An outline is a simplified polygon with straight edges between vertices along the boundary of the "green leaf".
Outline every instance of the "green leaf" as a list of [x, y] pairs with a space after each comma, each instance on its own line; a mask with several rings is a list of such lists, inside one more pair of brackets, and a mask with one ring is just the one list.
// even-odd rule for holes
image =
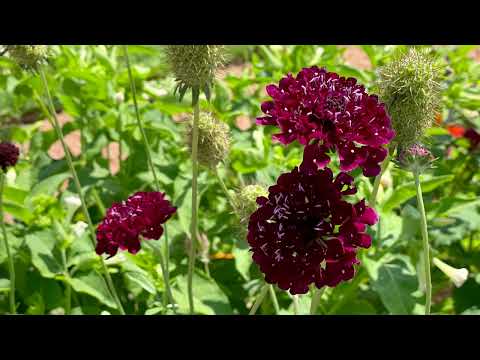
[[236, 246], [232, 251], [235, 261], [235, 267], [245, 280], [250, 280], [250, 277], [249, 270], [252, 263], [251, 253], [250, 253], [249, 249], [240, 249]]
[[23, 206], [24, 204], [25, 198], [28, 196], [29, 192], [15, 187], [10, 186], [6, 186], [4, 187], [3, 196], [3, 201], [11, 203], [17, 205]]
[[[220, 315], [231, 314], [232, 310], [227, 297], [216, 283], [211, 279], [206, 278], [202, 275], [195, 273], [193, 280], [193, 288], [195, 311], [198, 314], [213, 315], [213, 314]], [[184, 313], [188, 313], [187, 282], [186, 276], [180, 276], [176, 278], [178, 289], [173, 289], [174, 294], [173, 295], [179, 307], [179, 312]]]
[[156, 289], [153, 279], [151, 277], [147, 272], [136, 265], [132, 263], [128, 262], [123, 262], [122, 266], [125, 276], [131, 281], [135, 283], [145, 290], [151, 294], [156, 294]]
[[[383, 212], [388, 212], [399, 206], [408, 200], [416, 195], [415, 184], [414, 182], [408, 182], [397, 187], [389, 198], [385, 202], [382, 208]], [[437, 176], [427, 180], [421, 182], [422, 193], [426, 193], [432, 191], [438, 187], [453, 180], [454, 176], [452, 175], [443, 175], [441, 176]]]
[[365, 258], [364, 261], [365, 266], [372, 282], [373, 289], [377, 292], [388, 311], [392, 314], [400, 314], [404, 315], [411, 314], [415, 306], [416, 301], [412, 294], [418, 289], [418, 281], [415, 274], [415, 270], [411, 263], [409, 258], [404, 256], [399, 255], [385, 257], [378, 261]]
[[87, 294], [95, 298], [104, 304], [112, 308], [117, 308], [113, 298], [110, 294], [105, 282], [102, 276], [93, 271], [86, 274], [77, 275], [73, 278], [67, 279], [66, 280], [72, 287], [76, 292], [83, 293]]
[[26, 243], [31, 253], [33, 265], [37, 268], [43, 277], [49, 278], [53, 278], [57, 275], [62, 274], [65, 272], [59, 252], [55, 247], [57, 241], [53, 232], [48, 230], [35, 232], [26, 236]]
[[30, 198], [34, 197], [41, 194], [46, 195], [53, 195], [57, 191], [59, 187], [64, 181], [70, 177], [70, 173], [60, 173], [62, 174], [57, 174], [49, 177], [41, 181], [33, 187], [30, 193]]
[[0, 293], [5, 292], [9, 292], [10, 290], [10, 280], [8, 279], [0, 279]]

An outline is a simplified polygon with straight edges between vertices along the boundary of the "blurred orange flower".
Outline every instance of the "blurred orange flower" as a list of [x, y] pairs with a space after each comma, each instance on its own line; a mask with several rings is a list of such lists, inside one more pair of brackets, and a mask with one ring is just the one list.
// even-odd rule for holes
[[446, 129], [454, 138], [458, 138], [463, 137], [464, 133], [465, 133], [465, 129], [463, 126], [454, 124], [452, 125], [447, 125]]

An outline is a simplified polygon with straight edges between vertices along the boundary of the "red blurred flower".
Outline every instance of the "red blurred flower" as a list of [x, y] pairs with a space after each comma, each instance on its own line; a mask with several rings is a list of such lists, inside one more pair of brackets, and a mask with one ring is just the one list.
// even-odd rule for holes
[[13, 144], [9, 142], [0, 142], [0, 167], [4, 171], [6, 171], [8, 167], [15, 166], [18, 160], [20, 152], [19, 151], [18, 147]]
[[356, 254], [356, 247], [368, 248], [371, 244], [371, 237], [365, 233], [366, 225], [374, 225], [379, 219], [373, 209], [366, 206], [364, 199], [354, 205], [345, 201], [343, 197], [356, 193], [351, 175], [341, 172], [334, 180], [332, 172], [328, 167], [320, 171], [309, 159], [305, 159], [300, 168], [295, 167], [292, 172], [283, 174], [277, 179], [277, 184], [270, 187], [268, 197], [258, 197], [257, 202], [259, 207], [250, 217], [247, 238], [253, 254], [252, 258], [258, 264], [268, 283], [276, 283], [281, 289], [289, 290], [291, 294], [302, 294], [308, 292], [308, 287], [312, 282], [319, 288], [326, 285], [332, 287], [343, 281], [351, 279], [355, 273], [353, 265], [359, 263]]
[[176, 212], [176, 208], [171, 206], [170, 202], [164, 198], [165, 193], [155, 192], [138, 192], [121, 203], [116, 203], [107, 211], [107, 215], [97, 229], [97, 242], [96, 251], [98, 255], [106, 253], [113, 257], [117, 253], [118, 249], [126, 250], [135, 255], [141, 249], [140, 239], [140, 235], [145, 238], [158, 240], [163, 233], [162, 225]]
[[329, 150], [337, 150], [340, 155], [340, 164], [341, 170], [349, 171], [361, 166], [366, 176], [376, 176], [380, 171], [380, 164], [386, 156], [387, 152], [382, 145], [388, 144], [395, 134], [391, 126], [390, 118], [386, 112], [384, 104], [380, 103], [377, 96], [366, 94], [364, 86], [357, 84], [357, 79], [341, 77], [337, 74], [315, 66], [310, 68], [303, 68], [295, 78], [290, 74], [280, 80], [279, 85], [268, 85], [266, 91], [274, 100], [262, 103], [261, 109], [267, 116], [257, 118], [257, 124], [278, 126], [282, 132], [273, 136], [285, 145], [297, 140], [304, 145], [308, 145], [311, 140], [315, 140], [319, 150], [312, 150], [323, 159], [317, 163], [321, 167], [325, 166], [331, 160], [326, 153]]
[[455, 124], [451, 124], [453, 125], [447, 125], [446, 128], [449, 133], [455, 138], [459, 138], [465, 135], [465, 129], [463, 126]]

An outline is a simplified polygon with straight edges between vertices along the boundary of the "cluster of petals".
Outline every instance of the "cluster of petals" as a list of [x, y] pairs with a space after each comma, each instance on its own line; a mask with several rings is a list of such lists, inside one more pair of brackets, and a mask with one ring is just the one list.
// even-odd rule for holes
[[320, 156], [319, 165], [325, 166], [330, 162], [329, 151], [337, 151], [340, 159], [340, 170], [350, 171], [358, 167], [362, 168], [365, 176], [377, 176], [380, 171], [380, 164], [387, 155], [387, 150], [383, 146], [391, 141], [395, 134], [384, 104], [380, 102], [377, 96], [367, 94], [364, 87], [357, 83], [356, 79], [341, 77], [335, 73], [315, 66], [301, 70], [296, 77], [290, 74], [281, 79], [278, 86], [273, 84], [266, 86], [267, 93], [273, 100], [262, 103], [261, 107], [266, 116], [257, 118], [257, 124], [278, 126], [281, 131], [273, 137], [285, 145], [296, 140], [302, 144], [315, 146], [319, 149], [313, 150]]
[[367, 248], [371, 246], [371, 237], [365, 232], [368, 225], [373, 225], [379, 220], [376, 212], [365, 204], [365, 199], [353, 204], [344, 199], [356, 193], [352, 177], [341, 171], [335, 178], [330, 168], [320, 169], [309, 158], [305, 158], [300, 167], [296, 167], [289, 173], [282, 174], [278, 179], [276, 185], [270, 186], [268, 197], [257, 198], [258, 209], [250, 216], [247, 239], [253, 253], [252, 257], [265, 275], [266, 282], [277, 285], [284, 290], [288, 290], [292, 294], [303, 294], [307, 292], [311, 283], [319, 288], [326, 286], [334, 287], [342, 281], [350, 280], [355, 274], [354, 265], [360, 263], [356, 256], [357, 248]]
[[106, 253], [112, 257], [117, 253], [118, 249], [127, 250], [134, 255], [140, 250], [141, 246], [140, 242], [141, 238], [158, 240], [163, 233], [163, 229], [162, 225], [176, 212], [176, 208], [172, 206], [170, 202], [165, 199], [165, 194], [160, 192], [137, 192], [126, 200], [119, 203], [115, 203], [109, 208], [105, 217], [97, 229], [97, 242], [96, 251], [98, 255]]
[[13, 166], [17, 163], [19, 156], [19, 151], [18, 147], [13, 144], [9, 142], [0, 142], [0, 168], [4, 171], [6, 171], [8, 167], [12, 167]]

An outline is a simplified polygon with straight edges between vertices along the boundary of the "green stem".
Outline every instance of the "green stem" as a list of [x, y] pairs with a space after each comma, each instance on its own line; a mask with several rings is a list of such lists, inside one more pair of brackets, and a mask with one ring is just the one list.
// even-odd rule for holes
[[[64, 150], [65, 156], [73, 178], [75, 186], [82, 204], [82, 209], [91, 233], [91, 239], [94, 249], [95, 247], [95, 229], [91, 220], [85, 200], [84, 196], [81, 189], [81, 185], [78, 176], [74, 167], [70, 152], [65, 142], [61, 128], [56, 115], [45, 74], [42, 66], [39, 66], [39, 70], [41, 79], [47, 98], [48, 111], [47, 114], [51, 120], [60, 141]], [[100, 257], [100, 260], [107, 284], [108, 287], [117, 305], [118, 309], [122, 315], [126, 315], [119, 298], [110, 275], [107, 267], [102, 257]]]
[[381, 181], [381, 179], [390, 162], [391, 158], [390, 151], [387, 153], [387, 157], [384, 160], [381, 165], [381, 170], [379, 175], [375, 178], [371, 195], [370, 200], [370, 205], [371, 207], [375, 207], [376, 203], [376, 199], [378, 194], [379, 188]]
[[[135, 82], [134, 82], [129, 58], [127, 45], [123, 45], [124, 54], [125, 56], [129, 79], [132, 96], [134, 104], [137, 125], [141, 133], [144, 146], [146, 150], [148, 163], [155, 182], [156, 191], [160, 192], [160, 183], [157, 176], [154, 164], [152, 158], [152, 152], [151, 147], [145, 132], [140, 116], [137, 100]], [[169, 279], [168, 254], [167, 253], [166, 258], [167, 259], [163, 265], [161, 264], [163, 270], [162, 270], [166, 282], [165, 286], [171, 302], [172, 306], [174, 306], [173, 296], [170, 288]], [[169, 247], [166, 226], [164, 224], [167, 252]], [[163, 257], [160, 251], [159, 253], [159, 257], [163, 262]]]
[[14, 265], [13, 258], [11, 254], [9, 245], [7, 237], [6, 227], [4, 222], [3, 199], [3, 192], [5, 180], [5, 176], [4, 172], [0, 169], [0, 222], [2, 229], [4, 244], [7, 254], [9, 271], [10, 285], [9, 301], [10, 305], [10, 311], [12, 315], [16, 314], [15, 295], [15, 270]]
[[191, 243], [188, 262], [188, 275], [187, 279], [188, 287], [188, 295], [190, 314], [194, 314], [193, 291], [193, 274], [195, 262], [195, 253], [198, 233], [197, 216], [197, 211], [198, 207], [197, 202], [197, 194], [198, 162], [198, 133], [199, 113], [200, 111], [198, 97], [198, 89], [192, 89], [192, 101], [194, 109], [192, 139], [192, 184], [192, 207], [191, 230]]
[[72, 289], [69, 281], [70, 277], [70, 275], [67, 266], [66, 255], [66, 251], [63, 247], [61, 252], [64, 268], [65, 269], [64, 276], [66, 277], [65, 286], [66, 287], [65, 294], [66, 298], [65, 303], [65, 315], [70, 315], [71, 311], [71, 307]]
[[92, 188], [92, 194], [95, 199], [98, 208], [103, 217], [106, 213], [106, 209], [104, 204], [99, 195], [97, 191], [93, 186]]
[[137, 125], [141, 133], [142, 139], [146, 150], [147, 156], [147, 160], [152, 173], [157, 191], [160, 191], [160, 184], [158, 180], [152, 158], [152, 153], [150, 145], [143, 126], [140, 118], [139, 109], [137, 101], [136, 90], [135, 84], [133, 78], [128, 52], [128, 49], [126, 45], [123, 45], [123, 48], [125, 56], [129, 79], [135, 111]]
[[144, 243], [145, 243], [151, 248], [152, 248], [158, 258], [160, 264], [165, 285], [165, 288], [170, 305], [171, 304], [173, 312], [176, 313], [175, 307], [176, 307], [171, 290], [170, 286], [168, 286], [168, 282], [169, 278], [168, 277], [165, 263], [161, 250], [149, 242], [152, 240], [145, 240]]
[[206, 274], [208, 278], [212, 278], [211, 277], [209, 266], [209, 262], [207, 261], [206, 261], [204, 263], [204, 269]]
[[315, 287], [311, 287], [312, 297], [310, 311], [311, 316], [312, 315], [316, 314], [316, 311], [320, 302], [322, 294], [323, 294], [324, 288], [319, 289]]
[[425, 313], [426, 315], [430, 314], [431, 303], [432, 293], [432, 288], [430, 266], [430, 251], [429, 246], [427, 224], [426, 216], [420, 182], [420, 175], [417, 171], [414, 174], [416, 188], [417, 202], [417, 206], [420, 213], [421, 226], [421, 230], [423, 242], [423, 252], [425, 271], [426, 297]]
[[265, 284], [258, 295], [258, 296], [249, 313], [249, 315], [255, 315], [258, 309], [262, 303], [266, 295], [269, 290], [270, 285], [269, 284]]
[[273, 285], [269, 285], [269, 291], [273, 306], [276, 314], [278, 314], [280, 311], [278, 300], [276, 295], [275, 290]]
[[215, 169], [215, 174], [223, 190], [226, 195], [229, 202], [233, 209], [235, 209], [235, 202], [232, 196], [229, 191], [220, 175], [219, 176], [218, 168]]
[[298, 299], [298, 295], [292, 295], [293, 303], [293, 307], [294, 315], [299, 315], [299, 308]]
[[117, 130], [119, 138], [118, 145], [119, 146], [118, 157], [119, 170], [120, 172], [122, 168], [121, 164], [122, 165], [123, 154], [122, 153], [123, 149], [122, 144], [122, 119], [120, 109], [119, 112], [118, 119]]

